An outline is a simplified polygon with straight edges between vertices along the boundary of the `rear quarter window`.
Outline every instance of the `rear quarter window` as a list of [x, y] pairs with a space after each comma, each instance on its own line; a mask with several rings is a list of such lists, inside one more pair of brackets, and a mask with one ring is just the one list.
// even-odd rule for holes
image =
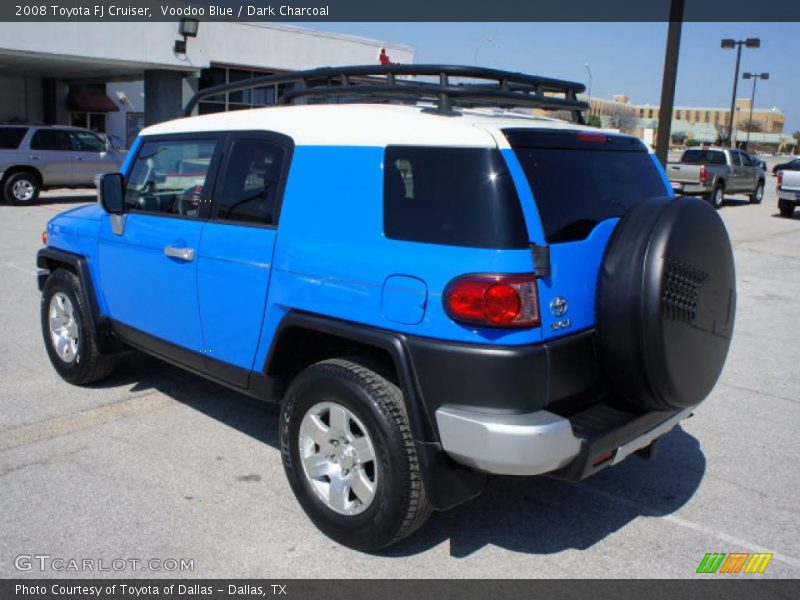
[[0, 150], [12, 150], [18, 148], [28, 130], [23, 127], [0, 127]]
[[665, 184], [651, 157], [639, 140], [623, 136], [590, 135], [581, 137], [575, 131], [561, 132], [526, 130], [506, 130], [505, 132], [525, 174], [536, 204], [547, 241], [555, 243], [584, 239], [598, 223], [613, 217], [620, 217], [636, 202], [668, 195]]
[[518, 196], [506, 164], [497, 149], [389, 146], [385, 151], [384, 164], [384, 233], [388, 238], [434, 244], [499, 249], [528, 248], [527, 231]]

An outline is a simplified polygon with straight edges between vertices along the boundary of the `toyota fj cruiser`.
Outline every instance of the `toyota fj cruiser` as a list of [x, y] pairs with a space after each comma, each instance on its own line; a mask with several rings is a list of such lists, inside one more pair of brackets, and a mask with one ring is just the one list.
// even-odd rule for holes
[[[657, 439], [689, 415], [713, 388], [725, 360], [734, 325], [735, 285], [731, 244], [721, 219], [706, 202], [673, 195], [663, 169], [638, 139], [581, 125], [580, 84], [494, 70], [447, 66], [388, 65], [333, 68], [263, 77], [202, 90], [187, 107], [187, 115], [202, 97], [256, 86], [281, 85], [283, 106], [178, 119], [144, 129], [119, 172], [98, 177], [99, 204], [68, 210], [47, 223], [47, 246], [39, 252], [42, 332], [51, 363], [67, 382], [83, 385], [110, 375], [117, 354], [133, 347], [257, 398], [279, 402], [282, 458], [293, 491], [310, 518], [332, 539], [359, 549], [374, 550], [396, 542], [422, 526], [432, 510], [449, 508], [480, 494], [488, 474], [554, 476], [578, 481], [635, 453], [651, 454]], [[570, 111], [578, 123], [519, 114], [518, 107]]]

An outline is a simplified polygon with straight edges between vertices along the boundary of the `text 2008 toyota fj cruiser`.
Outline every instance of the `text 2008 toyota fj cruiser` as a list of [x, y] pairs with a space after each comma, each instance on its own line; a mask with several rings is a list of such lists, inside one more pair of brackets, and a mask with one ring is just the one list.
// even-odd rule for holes
[[[285, 470], [298, 500], [313, 521], [331, 538], [359, 549], [376, 549], [396, 542], [419, 527], [434, 509], [447, 509], [480, 493], [487, 474], [548, 475], [578, 480], [651, 446], [706, 398], [720, 374], [732, 335], [735, 303], [734, 269], [729, 238], [716, 212], [704, 201], [674, 196], [661, 167], [638, 139], [581, 126], [579, 84], [493, 70], [461, 67], [388, 65], [321, 69], [266, 77], [204, 90], [200, 96], [279, 82], [284, 106], [185, 118], [144, 129], [120, 173], [98, 178], [101, 204], [67, 211], [48, 222], [47, 247], [39, 252], [42, 330], [53, 367], [70, 383], [84, 384], [110, 375], [116, 352], [138, 348], [252, 396], [281, 402], [280, 435]], [[517, 114], [514, 106], [574, 111], [578, 124]]]

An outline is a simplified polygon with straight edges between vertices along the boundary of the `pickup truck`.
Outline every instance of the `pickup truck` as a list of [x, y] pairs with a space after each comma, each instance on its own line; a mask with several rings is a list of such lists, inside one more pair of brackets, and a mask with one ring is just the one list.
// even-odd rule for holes
[[788, 218], [792, 217], [796, 206], [800, 203], [800, 171], [788, 171], [778, 171], [778, 181], [777, 185], [778, 201], [778, 206], [781, 216]]
[[0, 125], [0, 184], [3, 198], [12, 204], [23, 205], [35, 202], [41, 190], [56, 187], [76, 188], [94, 186], [94, 176], [100, 173], [117, 171], [125, 157], [107, 140], [86, 129], [62, 126]]
[[666, 169], [672, 188], [678, 193], [686, 195], [698, 195], [706, 197], [715, 209], [721, 208], [726, 193], [744, 193], [749, 195], [751, 203], [760, 203], [764, 197], [765, 173], [756, 160], [744, 152], [735, 149], [710, 147], [689, 149], [684, 152], [679, 162], [669, 162]]

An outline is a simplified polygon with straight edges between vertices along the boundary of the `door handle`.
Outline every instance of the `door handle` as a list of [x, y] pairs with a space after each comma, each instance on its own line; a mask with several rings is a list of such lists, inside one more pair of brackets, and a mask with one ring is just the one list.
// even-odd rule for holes
[[77, 155], [75, 158], [75, 160], [80, 161], [84, 160], [83, 159], [81, 156]]
[[169, 257], [189, 262], [194, 260], [195, 255], [195, 251], [193, 248], [166, 246], [164, 249], [164, 254]]
[[30, 159], [33, 160], [38, 160], [40, 157], [38, 155], [32, 154], [31, 156], [30, 154]]

